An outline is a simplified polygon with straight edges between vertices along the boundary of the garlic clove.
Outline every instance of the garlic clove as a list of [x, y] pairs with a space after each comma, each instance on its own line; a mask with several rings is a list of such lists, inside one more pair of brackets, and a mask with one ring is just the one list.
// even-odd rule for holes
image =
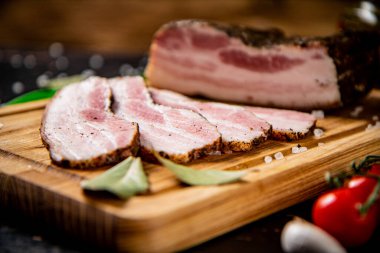
[[281, 237], [281, 243], [282, 247], [285, 252], [298, 253], [304, 252], [313, 253], [347, 253], [344, 247], [334, 238], [326, 232], [320, 228], [306, 221], [299, 218], [296, 218], [286, 224], [282, 232]]

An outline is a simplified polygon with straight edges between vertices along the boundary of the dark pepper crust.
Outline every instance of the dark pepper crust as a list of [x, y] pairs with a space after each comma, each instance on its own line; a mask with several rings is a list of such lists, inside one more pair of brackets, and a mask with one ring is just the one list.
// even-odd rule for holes
[[380, 45], [380, 41], [378, 36], [374, 34], [365, 32], [346, 32], [330, 37], [325, 38], [325, 42], [327, 46], [329, 54], [334, 61], [338, 75], [338, 81], [342, 102], [344, 104], [349, 104], [365, 96], [372, 89], [378, 78], [379, 72], [378, 65], [379, 67], [378, 49]]
[[[309, 47], [314, 46], [326, 48], [329, 55], [332, 59], [336, 68], [337, 74], [338, 84], [341, 96], [341, 105], [346, 105], [357, 101], [364, 97], [372, 88], [378, 80], [378, 69], [379, 59], [377, 56], [380, 43], [380, 37], [376, 33], [356, 31], [354, 32], [343, 32], [327, 37], [317, 37], [313, 38], [299, 37], [295, 39], [295, 45], [302, 47]], [[334, 108], [340, 105], [334, 105], [326, 108]], [[293, 38], [289, 38], [290, 43]]]
[[285, 44], [303, 48], [324, 47], [333, 61], [336, 68], [339, 88], [341, 96], [341, 103], [327, 104], [320, 107], [320, 109], [327, 109], [334, 108], [354, 102], [365, 96], [380, 78], [378, 73], [379, 63], [378, 51], [380, 46], [380, 34], [375, 32], [355, 30], [353, 31], [342, 31], [332, 36], [320, 37], [302, 37], [298, 36], [286, 37], [284, 33], [280, 30], [275, 28], [266, 30], [257, 29], [244, 26], [234, 25], [198, 20], [184, 20], [168, 23], [162, 27], [159, 32], [170, 28], [191, 26], [195, 24], [214, 28], [224, 32], [230, 37], [236, 38], [242, 41], [246, 46], [269, 48]]
[[219, 30], [225, 33], [230, 37], [237, 38], [242, 41], [245, 45], [257, 47], [271, 47], [279, 43], [278, 41], [285, 39], [285, 35], [280, 29], [274, 28], [265, 30], [244, 26], [239, 25], [229, 24], [214, 22], [192, 19], [193, 20], [186, 20], [174, 21], [166, 24], [156, 33], [158, 34], [162, 31], [173, 28], [180, 27], [184, 27], [191, 26], [195, 24], [208, 27], [210, 26]]
[[[221, 150], [222, 142], [222, 140], [220, 136], [219, 138], [212, 143], [197, 149], [194, 149], [189, 152], [185, 154], [180, 155], [176, 154], [169, 154], [165, 152], [161, 151], [158, 151], [159, 155], [172, 161], [176, 163], [187, 163], [191, 161], [205, 156], [216, 152]], [[139, 156], [140, 156], [146, 161], [151, 162], [158, 163], [157, 159], [156, 159], [151, 151], [142, 146], [141, 145], [139, 152]]]
[[[263, 135], [255, 139], [250, 142], [240, 142], [236, 141], [228, 142], [222, 142], [221, 138], [213, 144], [208, 145], [200, 149], [196, 149], [184, 155], [176, 155], [168, 154], [164, 152], [158, 152], [163, 157], [169, 159], [177, 163], [187, 163], [191, 161], [208, 155], [221, 150], [225, 153], [231, 151], [235, 152], [248, 151], [252, 150], [254, 147], [259, 145], [267, 140], [271, 136], [272, 132], [272, 126]], [[158, 163], [157, 159], [154, 156], [151, 151], [141, 146], [139, 155], [145, 160], [151, 162]]]
[[308, 131], [304, 133], [300, 132], [289, 131], [283, 132], [285, 131], [277, 131], [273, 130], [270, 139], [278, 141], [285, 141], [289, 142], [291, 141], [303, 139], [307, 137], [312, 131], [315, 127], [315, 123]]
[[249, 151], [253, 149], [256, 146], [266, 141], [272, 134], [272, 126], [270, 126], [270, 127], [266, 132], [265, 130], [264, 134], [257, 138], [256, 138], [249, 142], [244, 142], [234, 141], [228, 142], [224, 141], [223, 144], [223, 151], [224, 153], [232, 151], [235, 152]]
[[103, 166], [108, 165], [115, 164], [122, 161], [126, 158], [130, 156], [135, 156], [137, 152], [138, 149], [128, 148], [130, 149], [118, 149], [110, 153], [99, 156], [95, 158], [93, 158], [89, 160], [83, 160], [79, 161], [67, 160], [56, 161], [52, 159], [53, 163], [57, 165], [63, 167], [67, 167], [81, 169], [89, 169]]

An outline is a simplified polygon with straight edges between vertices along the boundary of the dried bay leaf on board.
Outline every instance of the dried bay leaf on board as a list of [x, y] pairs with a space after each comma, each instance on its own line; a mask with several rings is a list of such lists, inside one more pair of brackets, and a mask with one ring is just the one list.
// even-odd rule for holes
[[139, 193], [144, 192], [148, 190], [149, 186], [148, 180], [143, 169], [141, 158], [130, 157], [111, 168], [102, 174], [94, 178], [89, 180], [85, 180], [81, 182], [81, 187], [86, 190], [93, 191], [106, 191], [112, 193], [120, 198], [125, 199], [135, 195]]
[[155, 156], [160, 163], [168, 169], [175, 174], [178, 179], [183, 182], [190, 185], [216, 185], [228, 183], [235, 182], [239, 180], [249, 172], [248, 170], [234, 171], [210, 170], [196, 170], [186, 166], [177, 164], [169, 160], [162, 157], [156, 152], [153, 152]]

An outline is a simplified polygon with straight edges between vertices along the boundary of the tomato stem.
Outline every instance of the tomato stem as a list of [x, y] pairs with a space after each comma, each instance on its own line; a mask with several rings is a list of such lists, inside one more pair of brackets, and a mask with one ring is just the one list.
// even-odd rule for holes
[[343, 186], [346, 178], [352, 176], [351, 174], [344, 172], [339, 173], [338, 175], [332, 176], [330, 172], [327, 172], [325, 175], [325, 179], [331, 188], [339, 188]]
[[363, 161], [361, 161], [357, 166], [355, 162], [352, 163], [352, 167], [356, 174], [358, 174], [364, 169], [369, 169], [371, 165], [380, 161], [380, 156], [378, 155], [367, 155]]
[[377, 178], [377, 183], [376, 185], [367, 199], [366, 202], [359, 207], [359, 211], [361, 215], [363, 215], [367, 214], [367, 213], [370, 208], [377, 200], [379, 196], [380, 192], [380, 179], [379, 177], [375, 177]]

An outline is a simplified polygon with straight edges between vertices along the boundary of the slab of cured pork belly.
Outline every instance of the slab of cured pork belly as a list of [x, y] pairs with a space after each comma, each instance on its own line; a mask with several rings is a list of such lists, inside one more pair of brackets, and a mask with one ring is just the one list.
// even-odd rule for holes
[[193, 20], [183, 20], [169, 23], [161, 27], [156, 33], [151, 44], [149, 61], [145, 73], [149, 85], [160, 88], [172, 90], [188, 95], [200, 95], [218, 100], [238, 102], [262, 106], [304, 110], [332, 108], [340, 106], [368, 93], [374, 78], [377, 46], [373, 46], [370, 39], [365, 40], [359, 35], [338, 34], [334, 36], [322, 38], [287, 37], [279, 30], [261, 30], [245, 27]]
[[221, 150], [221, 136], [214, 125], [210, 123], [200, 115], [190, 110], [176, 109], [170, 107], [154, 104], [146, 87], [144, 80], [140, 77], [123, 77], [108, 80], [112, 89], [114, 98], [113, 109], [116, 115], [124, 118], [129, 121], [137, 122], [139, 126], [141, 149], [141, 155], [146, 158], [151, 158], [153, 149], [163, 156], [180, 163], [185, 163], [207, 154], [211, 154]]
[[96, 77], [92, 77], [84, 81], [70, 85], [64, 88], [56, 94], [46, 108], [43, 117], [40, 130], [41, 136], [44, 143], [50, 152], [50, 156], [53, 162], [59, 165], [67, 167], [87, 168], [100, 166], [118, 162], [131, 155], [135, 155], [138, 149], [139, 143], [139, 134], [137, 124], [125, 120], [115, 115], [110, 111], [111, 101], [111, 90], [107, 83], [106, 79]]
[[[226, 145], [234, 147], [239, 141], [244, 143], [244, 139], [254, 138], [266, 139], [270, 133], [270, 139], [290, 141], [301, 139], [307, 135], [316, 123], [316, 118], [312, 115], [307, 113], [290, 110], [267, 108], [248, 106], [238, 106], [221, 103], [198, 101], [172, 91], [153, 88], [149, 88], [153, 99], [156, 103], [169, 106], [176, 108], [183, 108], [193, 110], [201, 114], [209, 121], [216, 126], [222, 135], [223, 141]], [[238, 151], [239, 146], [234, 150], [232, 147], [231, 150]], [[272, 132], [269, 131], [270, 124], [272, 127]]]
[[270, 134], [271, 130], [271, 125], [256, 116], [244, 107], [240, 106], [229, 105], [224, 103], [208, 102], [200, 102], [189, 98], [178, 93], [167, 90], [163, 90], [151, 88], [149, 90], [155, 103], [168, 106], [175, 108], [186, 109], [192, 110], [202, 115], [211, 123], [216, 126], [218, 130], [222, 135], [223, 149], [224, 152], [237, 151], [248, 151], [254, 148], [254, 146], [266, 140]]

